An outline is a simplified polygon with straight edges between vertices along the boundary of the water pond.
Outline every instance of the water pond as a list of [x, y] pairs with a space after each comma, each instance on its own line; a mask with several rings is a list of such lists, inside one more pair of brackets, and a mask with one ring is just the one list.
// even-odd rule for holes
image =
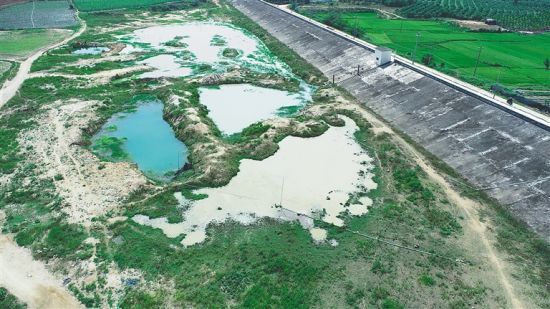
[[137, 103], [136, 110], [128, 113], [120, 113], [113, 116], [92, 139], [92, 148], [95, 153], [102, 157], [115, 161], [130, 160], [136, 163], [140, 169], [147, 175], [154, 178], [166, 178], [184, 165], [187, 161], [188, 150], [184, 144], [176, 138], [175, 134], [170, 126], [163, 118], [163, 104], [158, 99]]
[[78, 55], [98, 55], [104, 52], [109, 51], [109, 48], [105, 47], [89, 47], [87, 48], [81, 48], [74, 51], [73, 50], [73, 54]]
[[[357, 193], [376, 189], [378, 184], [374, 181], [373, 158], [355, 141], [354, 134], [359, 127], [350, 119], [343, 116], [346, 126], [329, 128], [327, 132], [317, 137], [310, 138], [288, 137], [279, 143], [280, 149], [272, 156], [261, 161], [246, 159], [241, 161], [239, 172], [227, 185], [217, 188], [205, 188], [197, 190], [193, 193], [206, 195], [206, 198], [191, 202], [185, 206], [183, 215], [184, 221], [177, 223], [169, 223], [167, 218], [152, 218], [138, 214], [132, 218], [137, 223], [161, 229], [167, 236], [173, 238], [185, 235], [181, 242], [185, 246], [201, 243], [207, 238], [206, 229], [211, 224], [219, 224], [231, 220], [245, 225], [252, 224], [265, 217], [286, 221], [295, 221], [308, 230], [315, 242], [329, 242], [332, 246], [338, 243], [328, 238], [327, 230], [317, 226], [310, 217], [316, 217], [327, 223], [342, 227], [346, 223], [342, 215], [360, 216], [367, 213], [373, 201], [367, 196], [358, 196]], [[349, 203], [351, 196], [357, 196]], [[180, 194], [178, 200], [182, 199]]]
[[206, 73], [216, 73], [223, 72], [232, 67], [244, 67], [261, 73], [275, 73], [290, 77], [294, 77], [287, 65], [274, 56], [262, 42], [252, 34], [228, 24], [209, 22], [193, 22], [177, 25], [164, 25], [154, 26], [134, 31], [131, 35], [119, 39], [128, 45], [121, 53], [152, 52], [156, 54], [153, 58], [157, 57], [160, 52], [164, 58], [147, 59], [142, 62], [152, 66], [157, 70], [141, 77], [183, 77]]
[[250, 125], [259, 121], [275, 117], [282, 114], [286, 114], [290, 110], [298, 110], [311, 100], [311, 89], [305, 86], [300, 93], [292, 93], [285, 91], [260, 87], [248, 84], [234, 84], [232, 85], [222, 85], [218, 87], [203, 87], [199, 89], [200, 93], [200, 103], [206, 106], [209, 111], [209, 116], [216, 124], [222, 133], [229, 135], [240, 132]]

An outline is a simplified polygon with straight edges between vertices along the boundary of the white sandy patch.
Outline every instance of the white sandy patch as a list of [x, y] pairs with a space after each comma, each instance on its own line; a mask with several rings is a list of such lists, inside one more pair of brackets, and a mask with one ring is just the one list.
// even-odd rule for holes
[[327, 236], [327, 231], [323, 229], [319, 228], [313, 228], [309, 230], [313, 240], [316, 242], [322, 242], [326, 240]]
[[[206, 228], [211, 223], [221, 223], [231, 219], [246, 225], [254, 223], [260, 218], [267, 217], [283, 220], [298, 220], [305, 229], [313, 230], [313, 219], [299, 218], [298, 214], [319, 218], [326, 222], [341, 226], [345, 223], [337, 216], [347, 209], [345, 205], [349, 198], [349, 194], [358, 191], [358, 186], [370, 190], [376, 187], [375, 183], [365, 178], [372, 166], [372, 160], [368, 155], [355, 141], [353, 135], [357, 128], [354, 122], [348, 118], [344, 118], [346, 123], [345, 127], [332, 127], [320, 137], [310, 138], [287, 137], [281, 142], [279, 151], [272, 156], [262, 161], [242, 160], [239, 173], [225, 187], [196, 190], [198, 194], [207, 194], [208, 198], [197, 201], [184, 212], [184, 221], [177, 224], [177, 232], [186, 235], [181, 244], [187, 246], [203, 242], [206, 237]], [[156, 226], [166, 228], [166, 222], [154, 221]], [[174, 236], [173, 224], [167, 233]], [[319, 231], [314, 229], [315, 237], [320, 236]], [[360, 171], [364, 171], [363, 176], [358, 175]], [[147, 224], [152, 224], [150, 220], [146, 220]]]
[[53, 308], [57, 309], [66, 308], [80, 308], [84, 307], [61, 285], [61, 280], [54, 277], [46, 268], [44, 264], [33, 259], [32, 255], [29, 249], [19, 247], [10, 236], [0, 235], [0, 286], [4, 287], [12, 294], [31, 308]]
[[357, 216], [361, 215], [366, 214], [368, 210], [366, 205], [358, 204], [351, 204], [348, 209], [351, 215]]

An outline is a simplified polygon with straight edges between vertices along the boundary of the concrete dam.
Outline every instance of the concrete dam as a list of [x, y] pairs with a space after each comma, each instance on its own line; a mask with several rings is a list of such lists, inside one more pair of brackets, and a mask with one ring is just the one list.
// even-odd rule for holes
[[[396, 63], [388, 66], [378, 67], [373, 52], [325, 29], [258, 0], [235, 0], [234, 6], [325, 74], [330, 79], [335, 75], [335, 81], [356, 97], [360, 102], [374, 111], [395, 127], [408, 135], [420, 145], [445, 162], [470, 182], [496, 199], [546, 240], [550, 242], [550, 132], [517, 116], [489, 104], [474, 96], [458, 90], [429, 76], [421, 74], [410, 68]], [[363, 68], [360, 75], [356, 74], [358, 64]]]

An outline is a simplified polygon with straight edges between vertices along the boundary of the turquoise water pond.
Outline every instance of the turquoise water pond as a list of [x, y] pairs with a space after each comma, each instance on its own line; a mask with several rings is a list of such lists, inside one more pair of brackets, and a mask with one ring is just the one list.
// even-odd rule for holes
[[170, 126], [163, 118], [163, 105], [161, 101], [154, 100], [140, 103], [136, 106], [136, 110], [128, 113], [120, 113], [113, 116], [92, 139], [92, 148], [94, 152], [113, 161], [130, 160], [136, 163], [141, 171], [152, 178], [165, 177], [171, 173], [175, 172], [187, 162], [188, 149], [181, 141], [177, 139], [174, 132]]

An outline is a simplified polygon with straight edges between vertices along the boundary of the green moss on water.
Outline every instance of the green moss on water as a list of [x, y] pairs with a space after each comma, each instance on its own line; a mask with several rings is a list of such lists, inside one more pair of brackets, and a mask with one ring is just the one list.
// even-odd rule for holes
[[303, 107], [304, 106], [296, 105], [294, 106], [285, 106], [278, 109], [276, 113], [278, 115], [276, 116], [284, 117], [288, 117], [297, 114]]
[[122, 160], [128, 158], [128, 154], [124, 151], [123, 146], [125, 142], [125, 138], [119, 138], [111, 136], [102, 136], [94, 141], [92, 148], [98, 155], [109, 158], [113, 160]]

